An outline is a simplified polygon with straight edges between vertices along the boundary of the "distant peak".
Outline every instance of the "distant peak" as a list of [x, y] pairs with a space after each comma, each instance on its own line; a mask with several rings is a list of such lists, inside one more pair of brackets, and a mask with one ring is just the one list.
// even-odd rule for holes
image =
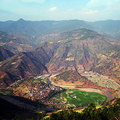
[[24, 21], [25, 21], [25, 20], [21, 18], [22, 19], [17, 20], [21, 22]]

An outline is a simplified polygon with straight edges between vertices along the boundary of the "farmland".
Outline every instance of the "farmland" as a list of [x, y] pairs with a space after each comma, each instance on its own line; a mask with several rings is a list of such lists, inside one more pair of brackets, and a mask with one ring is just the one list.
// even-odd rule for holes
[[62, 108], [71, 107], [78, 107], [87, 106], [92, 103], [97, 105], [103, 103], [106, 99], [106, 97], [105, 96], [98, 93], [93, 92], [89, 92], [81, 91], [77, 89], [66, 89], [66, 91], [62, 93], [58, 94], [54, 97], [49, 100], [53, 102], [55, 106]]
[[96, 83], [100, 86], [108, 88], [111, 88], [117, 90], [115, 89], [119, 89], [120, 85], [116, 82], [108, 77], [109, 76], [104, 76], [97, 73], [95, 73], [91, 71], [89, 72], [87, 72], [80, 74], [90, 80], [91, 82]]

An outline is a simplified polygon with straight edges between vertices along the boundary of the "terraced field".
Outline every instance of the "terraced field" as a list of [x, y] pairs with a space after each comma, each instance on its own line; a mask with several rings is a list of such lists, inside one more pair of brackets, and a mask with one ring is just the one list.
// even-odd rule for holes
[[66, 89], [66, 91], [57, 95], [49, 101], [55, 102], [54, 103], [55, 105], [61, 107], [76, 107], [87, 106], [92, 103], [98, 105], [102, 103], [106, 100], [106, 97], [104, 95], [97, 93], [93, 92], [89, 92], [81, 91], [77, 89]]

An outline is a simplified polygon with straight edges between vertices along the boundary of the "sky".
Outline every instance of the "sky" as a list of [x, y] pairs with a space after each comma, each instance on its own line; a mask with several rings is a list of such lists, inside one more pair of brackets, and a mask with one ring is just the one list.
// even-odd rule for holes
[[120, 20], [120, 0], [0, 0], [0, 21], [15, 20], [22, 18], [26, 20], [31, 20], [35, 21], [44, 20], [67, 20], [74, 19], [90, 21], [106, 20], [111, 19], [116, 20]]

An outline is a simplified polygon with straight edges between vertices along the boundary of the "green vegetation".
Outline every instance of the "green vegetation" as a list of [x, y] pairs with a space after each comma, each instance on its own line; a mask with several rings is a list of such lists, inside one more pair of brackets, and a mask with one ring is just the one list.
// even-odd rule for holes
[[57, 113], [52, 113], [49, 118], [46, 119], [49, 120], [119, 120], [120, 116], [120, 100], [118, 100], [114, 103], [116, 104], [110, 105], [111, 104], [107, 105], [104, 105], [104, 107], [101, 106], [100, 108], [95, 108], [97, 107], [93, 104], [90, 105], [81, 112], [79, 113], [74, 110], [67, 110], [61, 111]]
[[70, 76], [69, 75], [74, 71], [70, 70], [68, 71], [62, 72], [61, 74], [57, 75], [56, 76], [56, 77], [60, 77], [60, 78], [65, 80], [66, 79]]
[[84, 29], [82, 34], [84, 35], [78, 40], [84, 40], [90, 38], [94, 38], [98, 36], [99, 35], [94, 32], [90, 30]]
[[[97, 105], [102, 103], [104, 102], [106, 98], [105, 96], [98, 93], [91, 92], [87, 92], [81, 91], [77, 89], [67, 89], [65, 92], [61, 93], [60, 94], [55, 96], [52, 100], [53, 101], [54, 101], [59, 104], [60, 103], [61, 103], [60, 106], [61, 107], [65, 106], [70, 107], [74, 107], [87, 106], [92, 103], [94, 104], [98, 104]], [[64, 103], [66, 104], [61, 104]]]

